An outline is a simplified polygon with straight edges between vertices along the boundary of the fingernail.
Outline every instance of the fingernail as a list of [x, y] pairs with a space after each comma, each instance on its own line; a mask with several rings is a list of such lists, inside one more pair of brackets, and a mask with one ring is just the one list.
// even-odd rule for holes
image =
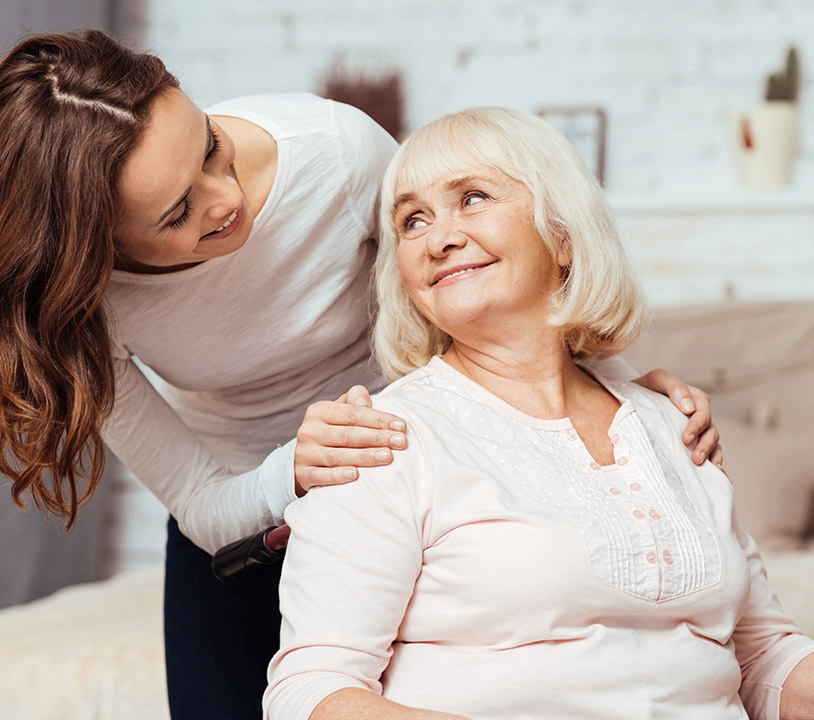
[[688, 436], [688, 442], [692, 442], [696, 438], [696, 434], [694, 433], [690, 433]]
[[366, 406], [369, 404], [366, 400], [359, 398], [351, 400], [351, 404], [352, 404], [356, 406]]
[[374, 455], [375, 459], [380, 462], [388, 462], [391, 458], [391, 454], [389, 450], [379, 450]]
[[391, 421], [390, 425], [390, 429], [396, 431], [403, 432], [406, 430], [406, 426], [404, 422], [400, 420], [394, 420], [396, 421]]
[[680, 400], [680, 406], [683, 412], [688, 413], [694, 412], [696, 408], [695, 404], [693, 400], [689, 398], [684, 398]]
[[720, 462], [716, 464], [719, 469], [723, 469], [723, 464], [724, 463]]
[[706, 458], [706, 454], [703, 452], [702, 451], [699, 455], [699, 464], [703, 463], [704, 462]]
[[392, 446], [401, 447], [406, 444], [406, 438], [403, 434], [395, 434], [390, 437], [390, 443]]
[[343, 478], [351, 480], [355, 479], [357, 477], [357, 473], [356, 469], [347, 469], [343, 471]]

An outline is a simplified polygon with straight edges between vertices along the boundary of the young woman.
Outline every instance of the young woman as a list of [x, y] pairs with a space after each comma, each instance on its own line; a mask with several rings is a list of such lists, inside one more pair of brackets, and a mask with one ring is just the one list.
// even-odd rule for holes
[[[38, 507], [74, 521], [79, 505], [91, 496], [103, 470], [103, 440], [169, 509], [165, 619], [170, 706], [175, 718], [255, 718], [265, 683], [265, 667], [277, 644], [277, 569], [264, 569], [222, 586], [211, 577], [208, 552], [281, 520], [286, 505], [311, 487], [353, 481], [359, 467], [386, 464], [407, 444], [403, 419], [371, 409], [366, 389], [381, 383], [368, 346], [368, 279], [375, 248], [377, 196], [382, 174], [397, 144], [359, 110], [307, 95], [249, 97], [226, 102], [202, 112], [183, 93], [157, 57], [131, 52], [103, 33], [91, 31], [81, 35], [47, 35], [24, 40], [0, 62], [0, 267], [2, 362], [0, 366], [0, 471], [10, 477], [15, 500], [30, 496]], [[698, 412], [686, 386], [660, 372], [649, 378], [690, 413], [687, 442], [700, 438], [695, 452], [721, 459], [706, 397], [697, 393]], [[160, 395], [144, 376], [137, 359], [168, 383]]]

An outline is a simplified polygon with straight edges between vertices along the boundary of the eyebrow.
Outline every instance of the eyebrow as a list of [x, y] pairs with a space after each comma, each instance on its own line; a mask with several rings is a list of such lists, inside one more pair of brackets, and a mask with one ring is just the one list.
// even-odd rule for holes
[[[444, 183], [443, 190], [447, 192], [478, 182], [491, 182], [486, 178], [481, 176], [471, 175], [455, 178]], [[411, 202], [416, 200], [417, 195], [413, 192], [407, 192], [396, 197], [393, 204], [394, 211], [402, 204]]]
[[[188, 187], [177, 201], [165, 212], [161, 216], [155, 224], [156, 227], [162, 224], [164, 220], [176, 210], [186, 199], [191, 191], [191, 187]], [[208, 155], [212, 137], [211, 125], [209, 116], [206, 114], [206, 141], [204, 151], [204, 162]]]

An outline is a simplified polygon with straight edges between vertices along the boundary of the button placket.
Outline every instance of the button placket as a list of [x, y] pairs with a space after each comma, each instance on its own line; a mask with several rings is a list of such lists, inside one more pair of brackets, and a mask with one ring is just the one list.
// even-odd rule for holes
[[662, 533], [658, 522], [662, 518], [658, 510], [650, 505], [647, 491], [637, 478], [636, 465], [632, 460], [632, 454], [629, 446], [622, 449], [623, 439], [619, 438], [614, 442], [614, 453], [619, 453], [616, 458], [620, 473], [626, 477], [626, 497], [633, 507], [631, 514], [635, 520], [644, 553], [643, 557], [647, 568], [648, 583], [653, 581], [657, 596], [661, 598], [670, 573], [669, 566], [673, 565], [674, 559], [670, 551], [662, 548]]

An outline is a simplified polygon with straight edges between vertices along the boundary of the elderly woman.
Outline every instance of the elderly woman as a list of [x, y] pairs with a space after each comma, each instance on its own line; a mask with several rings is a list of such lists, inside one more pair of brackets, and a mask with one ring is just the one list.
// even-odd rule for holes
[[439, 119], [412, 136], [394, 157], [384, 180], [377, 278], [381, 309], [374, 334], [380, 363], [397, 380], [376, 398], [375, 406], [406, 419], [410, 446], [386, 469], [360, 471], [360, 480], [348, 486], [315, 489], [285, 512], [293, 532], [282, 579], [282, 648], [271, 663], [266, 716], [281, 720], [364, 718], [578, 719], [683, 718], [721, 719], [814, 717], [814, 646], [783, 613], [766, 580], [754, 543], [736, 523], [730, 481], [710, 462], [697, 468], [681, 441], [682, 417], [665, 398], [636, 385], [607, 378], [590, 361], [620, 352], [638, 336], [645, 310], [600, 189], [565, 140], [540, 119], [498, 108], [468, 111]]

